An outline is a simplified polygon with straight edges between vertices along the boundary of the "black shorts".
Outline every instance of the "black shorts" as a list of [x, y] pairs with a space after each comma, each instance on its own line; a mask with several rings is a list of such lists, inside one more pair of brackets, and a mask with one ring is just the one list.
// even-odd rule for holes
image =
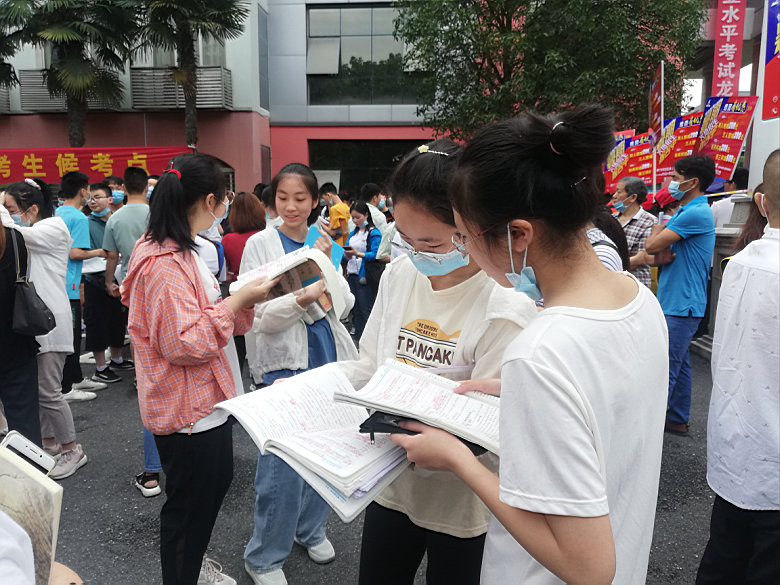
[[98, 352], [103, 351], [109, 347], [120, 348], [124, 346], [128, 315], [128, 311], [117, 298], [110, 296], [105, 289], [98, 286], [92, 282], [84, 279], [84, 321], [86, 328], [85, 351]]

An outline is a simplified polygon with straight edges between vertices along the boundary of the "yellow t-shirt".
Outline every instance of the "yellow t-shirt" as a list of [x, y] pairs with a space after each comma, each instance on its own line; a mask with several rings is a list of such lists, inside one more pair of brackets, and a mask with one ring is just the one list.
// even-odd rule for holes
[[[444, 291], [434, 291], [426, 277], [417, 274], [404, 315], [402, 328], [399, 332], [396, 359], [404, 363], [425, 368], [467, 364], [453, 364], [452, 360], [455, 348], [465, 322], [478, 296], [485, 286], [492, 286], [492, 282], [483, 271], [466, 281]], [[488, 509], [469, 487], [453, 474], [448, 472], [431, 472], [411, 466], [377, 497], [376, 501], [381, 505], [406, 514], [413, 523], [424, 528], [462, 538], [476, 537], [486, 532], [490, 515]], [[516, 326], [502, 328], [502, 338], [493, 341], [505, 346], [520, 332]]]
[[340, 229], [342, 235], [334, 239], [334, 241], [343, 247], [346, 243], [348, 236], [348, 221], [350, 217], [350, 211], [348, 206], [343, 203], [339, 203], [330, 207], [329, 215], [330, 229], [335, 230]]

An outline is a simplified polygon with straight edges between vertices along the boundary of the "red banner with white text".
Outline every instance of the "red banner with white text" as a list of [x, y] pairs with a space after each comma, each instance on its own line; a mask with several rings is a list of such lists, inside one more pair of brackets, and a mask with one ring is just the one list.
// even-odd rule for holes
[[700, 125], [703, 116], [703, 112], [697, 112], [666, 121], [661, 138], [656, 146], [656, 178], [657, 182], [663, 182], [667, 177], [671, 177], [676, 161], [693, 154], [695, 149]]
[[664, 83], [663, 79], [664, 73], [664, 64], [662, 60], [653, 78], [649, 94], [649, 125], [648, 129], [649, 141], [651, 145], [655, 145], [662, 131], [664, 112], [663, 114]]
[[739, 94], [739, 77], [742, 60], [742, 53], [746, 8], [746, 0], [719, 0], [715, 25], [715, 47], [711, 96], [734, 96]]
[[716, 177], [726, 180], [731, 180], [735, 168], [752, 122], [758, 98], [754, 96], [746, 97], [710, 97], [704, 110], [698, 141], [696, 154], [710, 157], [715, 161]]
[[185, 147], [122, 147], [120, 148], [63, 148], [41, 149], [0, 149], [0, 184], [22, 181], [26, 178], [39, 178], [48, 183], [59, 183], [64, 174], [71, 171], [79, 171], [87, 174], [92, 182], [100, 182], [109, 176], [115, 175], [121, 177], [127, 167], [134, 166], [143, 168], [149, 174], [161, 174], [173, 157], [193, 151]]

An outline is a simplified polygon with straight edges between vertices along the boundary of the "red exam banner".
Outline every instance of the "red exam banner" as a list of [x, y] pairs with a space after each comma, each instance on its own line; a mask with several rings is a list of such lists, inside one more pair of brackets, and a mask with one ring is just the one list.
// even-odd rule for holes
[[648, 133], [643, 133], [617, 143], [610, 155], [605, 165], [605, 178], [607, 192], [614, 192], [616, 185], [622, 179], [629, 176], [640, 178], [648, 185], [652, 183], [652, 165], [653, 149], [649, 142]]
[[708, 100], [703, 116], [697, 147], [697, 154], [701, 156], [709, 156], [715, 161], [716, 177], [726, 180], [731, 180], [735, 168], [752, 122], [758, 97], [750, 96], [748, 97], [712, 97]]
[[770, 0], [768, 8], [765, 57], [763, 105], [762, 119], [767, 120], [780, 117], [780, 2], [776, 0]]
[[123, 147], [119, 148], [63, 148], [41, 149], [0, 149], [0, 183], [23, 181], [26, 178], [39, 178], [48, 183], [59, 183], [64, 174], [71, 171], [79, 171], [87, 174], [92, 182], [100, 182], [111, 175], [122, 176], [126, 168], [132, 166], [141, 167], [149, 174], [161, 174], [173, 157], [193, 151], [185, 147]]
[[715, 48], [713, 70], [713, 78], [711, 96], [731, 96], [738, 95], [739, 77], [742, 60], [742, 53], [746, 8], [746, 0], [719, 0], [716, 14], [715, 33]]
[[661, 182], [668, 177], [671, 177], [676, 161], [693, 154], [695, 149], [700, 126], [703, 116], [703, 112], [697, 112], [666, 121], [662, 135], [656, 147], [657, 162], [656, 181]]

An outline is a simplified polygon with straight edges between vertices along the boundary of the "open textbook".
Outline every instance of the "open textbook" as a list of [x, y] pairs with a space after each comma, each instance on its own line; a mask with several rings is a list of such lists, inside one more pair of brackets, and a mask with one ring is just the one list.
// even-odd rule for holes
[[343, 521], [350, 522], [388, 485], [399, 475], [408, 464], [405, 451], [392, 443], [387, 435], [378, 438], [373, 445], [367, 435], [359, 433], [358, 428], [368, 415], [365, 408], [334, 402], [334, 392], [355, 392], [346, 377], [333, 365], [326, 365], [257, 391], [217, 404], [236, 418], [251, 436], [263, 454], [272, 453], [283, 459], [329, 503]]
[[325, 311], [329, 310], [331, 301], [336, 315], [341, 316], [346, 308], [346, 304], [334, 265], [326, 255], [319, 250], [305, 247], [285, 255], [278, 259], [252, 270], [240, 274], [237, 280], [229, 286], [231, 295], [247, 283], [258, 278], [270, 279], [283, 275], [280, 281], [269, 294], [268, 300], [302, 289], [322, 278], [325, 282], [329, 296], [324, 295], [320, 302]]
[[263, 454], [272, 453], [283, 459], [324, 498], [345, 522], [351, 521], [388, 485], [408, 466], [405, 450], [391, 443], [387, 434], [377, 435], [373, 444], [369, 436], [358, 431], [368, 415], [366, 407], [412, 418], [449, 431], [498, 455], [498, 398], [478, 393], [456, 394], [452, 391], [459, 383], [389, 359], [361, 391], [357, 392], [337, 367], [330, 364], [290, 378], [280, 383], [220, 403], [215, 406], [232, 414], [251, 436]]
[[421, 369], [389, 359], [360, 391], [335, 391], [334, 398], [337, 402], [361, 406], [371, 409], [416, 419], [422, 422], [448, 431], [466, 440], [481, 446], [495, 454], [499, 455], [499, 398], [481, 393], [471, 392], [464, 394], [454, 394], [453, 389], [458, 387], [458, 383]]

